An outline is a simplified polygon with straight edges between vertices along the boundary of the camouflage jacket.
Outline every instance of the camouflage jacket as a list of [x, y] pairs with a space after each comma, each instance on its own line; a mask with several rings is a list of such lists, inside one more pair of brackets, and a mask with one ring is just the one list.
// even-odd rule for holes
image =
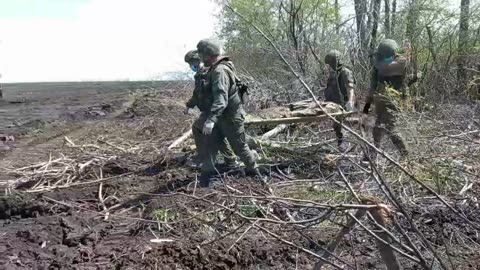
[[189, 109], [190, 108], [198, 107], [200, 111], [204, 112], [209, 109], [206, 106], [205, 101], [201, 101], [202, 97], [201, 92], [201, 88], [206, 78], [206, 76], [208, 72], [208, 68], [204, 67], [203, 67], [194, 75], [195, 85], [191, 98], [187, 101], [186, 105]]
[[241, 102], [235, 82], [235, 67], [228, 57], [223, 57], [215, 63], [214, 63], [206, 75], [206, 79], [202, 83], [200, 93], [200, 101], [204, 103], [207, 114], [207, 119], [216, 122], [221, 118], [235, 117], [235, 116], [243, 111], [243, 107]]
[[374, 94], [378, 93], [379, 89], [379, 85], [389, 86], [400, 92], [404, 95], [408, 89], [407, 72], [407, 59], [401, 55], [397, 55], [393, 61], [389, 63], [382, 62], [377, 60], [375, 60], [372, 71], [371, 78], [370, 88], [369, 93], [369, 97], [373, 97]]
[[329, 76], [327, 83], [327, 86], [324, 93], [325, 97], [325, 101], [333, 102], [339, 104], [343, 106], [348, 100], [348, 94], [347, 92], [349, 88], [353, 88], [355, 82], [353, 72], [347, 67], [341, 64], [336, 71], [331, 70]]

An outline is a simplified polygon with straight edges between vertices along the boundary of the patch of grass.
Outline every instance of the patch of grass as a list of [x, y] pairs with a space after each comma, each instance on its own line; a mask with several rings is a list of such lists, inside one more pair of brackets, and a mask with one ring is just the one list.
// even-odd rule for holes
[[431, 183], [436, 191], [441, 194], [445, 194], [451, 192], [454, 188], [454, 187], [458, 182], [457, 175], [455, 172], [454, 165], [449, 161], [439, 161], [425, 164], [417, 164], [416, 169], [415, 168], [417, 178], [423, 182], [427, 183]]
[[323, 189], [319, 187], [311, 186], [306, 187], [301, 187], [290, 191], [282, 195], [292, 198], [297, 199], [316, 201], [330, 201], [337, 202], [342, 200], [344, 192], [339, 192], [335, 190], [331, 189]]
[[175, 220], [177, 216], [176, 214], [171, 212], [170, 209], [161, 208], [159, 209], [155, 209], [157, 210], [153, 211], [153, 215], [154, 219], [158, 222], [166, 222], [170, 221]]
[[258, 217], [262, 217], [263, 215], [260, 208], [257, 206], [253, 204], [246, 204], [242, 205], [239, 205], [238, 207], [241, 214], [247, 217], [254, 218]]

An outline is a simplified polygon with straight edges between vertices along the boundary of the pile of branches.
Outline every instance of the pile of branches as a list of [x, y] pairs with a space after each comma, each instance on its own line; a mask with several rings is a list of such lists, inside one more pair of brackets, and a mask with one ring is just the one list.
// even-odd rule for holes
[[97, 138], [97, 144], [92, 143], [79, 145], [74, 142], [68, 137], [64, 137], [65, 145], [62, 152], [56, 157], [50, 155], [48, 160], [27, 166], [15, 168], [3, 168], [3, 173], [12, 178], [8, 182], [10, 188], [28, 189], [29, 192], [39, 192], [87, 184], [94, 182], [100, 182], [109, 177], [116, 177], [136, 171], [146, 164], [143, 160], [139, 160], [131, 159], [132, 156], [138, 156], [147, 151], [151, 151], [151, 145], [144, 143], [133, 145], [123, 145], [108, 141], [101, 137]]

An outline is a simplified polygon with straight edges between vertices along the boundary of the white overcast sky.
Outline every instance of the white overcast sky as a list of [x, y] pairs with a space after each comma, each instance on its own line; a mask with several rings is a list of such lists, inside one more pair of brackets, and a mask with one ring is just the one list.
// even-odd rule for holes
[[0, 0], [0, 66], [1, 82], [75, 81], [98, 80], [143, 80], [160, 79], [164, 73], [188, 70], [182, 58], [189, 49], [193, 49], [199, 40], [214, 35], [215, 15], [215, 5], [209, 0]]

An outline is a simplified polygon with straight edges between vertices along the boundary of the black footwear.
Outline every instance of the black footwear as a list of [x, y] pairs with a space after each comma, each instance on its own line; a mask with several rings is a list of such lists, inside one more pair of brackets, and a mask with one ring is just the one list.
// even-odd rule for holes
[[240, 164], [236, 161], [230, 161], [222, 164], [220, 164], [216, 166], [217, 168], [221, 173], [236, 170], [240, 168]]
[[263, 176], [258, 168], [253, 168], [255, 169], [246, 169], [245, 171], [245, 175], [248, 177], [263, 177]]
[[343, 142], [344, 141], [339, 141], [338, 145], [338, 149], [340, 153], [344, 153], [347, 152], [348, 148], [348, 147], [347, 143]]
[[225, 162], [225, 168], [232, 170], [234, 169], [238, 169], [240, 166], [240, 164], [235, 160], [231, 161]]
[[362, 160], [362, 164], [363, 163], [369, 164], [370, 160], [373, 162], [377, 161], [376, 160], [377, 154], [377, 152], [373, 150], [371, 150], [370, 149], [365, 152], [364, 153]]
[[199, 186], [204, 188], [208, 188], [210, 185], [211, 180], [214, 178], [215, 174], [216, 173], [208, 172], [202, 172], [199, 179]]

